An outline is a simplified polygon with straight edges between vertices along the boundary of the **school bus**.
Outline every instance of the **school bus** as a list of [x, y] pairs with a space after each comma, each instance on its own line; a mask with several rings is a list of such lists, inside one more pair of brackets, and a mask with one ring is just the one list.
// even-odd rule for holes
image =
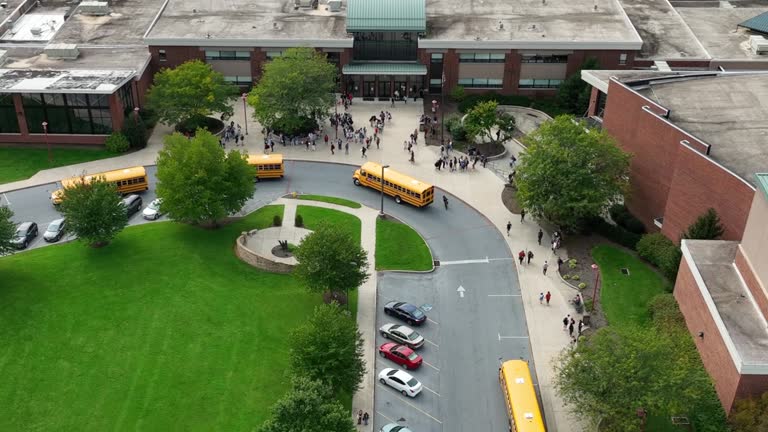
[[502, 363], [499, 369], [499, 379], [508, 412], [511, 432], [545, 432], [545, 428], [531, 376], [528, 362], [521, 360], [509, 360]]
[[[399, 204], [405, 202], [418, 207], [423, 207], [431, 204], [434, 200], [434, 186], [417, 180], [389, 168], [384, 168], [384, 193], [394, 197], [394, 201]], [[373, 162], [366, 162], [353, 174], [353, 181], [356, 186], [366, 186], [374, 189], [380, 192], [382, 185], [382, 166]]]
[[82, 176], [77, 176], [65, 179], [61, 181], [62, 187], [51, 194], [51, 200], [54, 205], [59, 205], [65, 197], [65, 190], [81, 182], [89, 183], [95, 178], [104, 178], [106, 182], [114, 183], [117, 187], [118, 192], [122, 194], [148, 190], [148, 182], [145, 168], [141, 166], [127, 168]]
[[254, 155], [248, 156], [248, 164], [256, 168], [255, 179], [257, 181], [268, 178], [282, 178], [284, 174], [283, 154], [274, 154]]

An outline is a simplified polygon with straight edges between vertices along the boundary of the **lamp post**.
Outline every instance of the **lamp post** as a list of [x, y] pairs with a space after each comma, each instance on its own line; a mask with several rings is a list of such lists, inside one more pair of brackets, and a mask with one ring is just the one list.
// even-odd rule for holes
[[248, 135], [247, 116], [246, 105], [247, 93], [243, 93], [242, 96], [244, 111], [244, 120], [245, 130], [245, 134]]
[[597, 294], [600, 277], [599, 266], [598, 268], [597, 264], [592, 264], [591, 267], [595, 274], [595, 279], [593, 291], [593, 309], [596, 305], [597, 303]]
[[381, 178], [381, 197], [380, 216], [384, 218], [384, 171], [385, 169], [391, 167], [388, 165], [382, 165]]
[[48, 137], [48, 133], [47, 129], [48, 123], [44, 121], [43, 123], [42, 121], [42, 126], [44, 130], [45, 139], [47, 147], [48, 159], [49, 166], [52, 165], [52, 153], [50, 143]]
[[139, 116], [140, 107], [135, 107], [134, 110], [134, 118], [135, 126], [138, 126]]

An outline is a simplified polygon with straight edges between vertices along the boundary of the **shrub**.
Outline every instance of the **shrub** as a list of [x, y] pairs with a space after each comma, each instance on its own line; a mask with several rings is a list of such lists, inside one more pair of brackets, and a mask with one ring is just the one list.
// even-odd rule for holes
[[682, 238], [687, 239], [692, 239], [711, 240], [719, 238], [723, 234], [724, 230], [717, 213], [713, 208], [709, 208], [705, 213], [699, 216], [695, 222], [689, 226], [685, 233], [683, 233]]
[[578, 288], [581, 290], [585, 289], [587, 285], [585, 284], [587, 283], [582, 282], [578, 284]]
[[641, 237], [641, 235], [628, 231], [622, 227], [610, 224], [600, 217], [596, 217], [589, 220], [585, 223], [585, 227], [589, 230], [605, 237], [623, 246], [634, 250]]
[[576, 259], [570, 259], [568, 262], [568, 264], [569, 268], [573, 269], [576, 268], [576, 267], [578, 263]]
[[134, 117], [126, 118], [122, 128], [122, 132], [128, 140], [132, 149], [140, 149], [146, 147], [148, 139], [148, 130], [140, 115], [138, 119]]
[[105, 142], [106, 149], [113, 153], [123, 153], [129, 150], [130, 144], [126, 136], [119, 132], [114, 132], [108, 136]]
[[577, 281], [580, 280], [580, 276], [576, 274], [571, 276], [571, 280]]
[[281, 226], [282, 224], [282, 220], [281, 216], [277, 215], [274, 215], [272, 223], [272, 226], [276, 226], [274, 227]]
[[564, 275], [562, 275], [562, 279], [567, 280], [571, 279], [570, 278], [570, 275], [566, 274]]
[[445, 121], [445, 125], [453, 140], [458, 141], [465, 141], [467, 138], [467, 133], [463, 123], [459, 117], [452, 117]]
[[620, 204], [614, 204], [609, 209], [609, 213], [613, 221], [619, 226], [632, 233], [639, 234], [643, 234], [646, 232], [644, 224], [637, 218], [629, 212], [624, 203]]
[[144, 121], [147, 129], [151, 129], [155, 127], [158, 121], [158, 117], [156, 112], [154, 109], [147, 107], [140, 109], [139, 114], [140, 118]]
[[458, 103], [462, 101], [466, 97], [466, 93], [464, 87], [460, 85], [458, 85], [452, 89], [450, 96], [452, 100]]
[[301, 215], [297, 213], [295, 217], [295, 226], [298, 227], [302, 227], [304, 226], [303, 222], [303, 218]]
[[637, 250], [639, 255], [660, 269], [663, 274], [673, 281], [676, 279], [677, 273], [682, 255], [680, 248], [676, 246], [673, 242], [660, 233], [645, 234], [637, 244]]

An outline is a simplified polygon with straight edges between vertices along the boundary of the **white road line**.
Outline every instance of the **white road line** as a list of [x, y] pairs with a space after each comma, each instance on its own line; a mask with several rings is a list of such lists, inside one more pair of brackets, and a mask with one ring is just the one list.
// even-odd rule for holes
[[425, 339], [424, 338], [425, 342], [429, 343], [434, 346], [438, 348], [439, 350], [439, 345], [427, 339]]
[[440, 396], [440, 394], [429, 388], [425, 386], [421, 386], [424, 387], [422, 388], [438, 396], [439, 398]]
[[6, 201], [9, 207], [11, 204], [11, 203], [9, 199], [7, 197], [6, 193], [3, 193], [3, 196]]
[[485, 264], [489, 263], [489, 259], [487, 257], [484, 259], [465, 260], [445, 261], [440, 261], [440, 266], [449, 265], [473, 264], [485, 263]]
[[[433, 416], [414, 405], [403, 398], [397, 398], [395, 399], [409, 406], [428, 417], [439, 424], [444, 424], [440, 420], [434, 417]], [[382, 385], [378, 385], [379, 387], [383, 387]]]
[[528, 339], [528, 336], [503, 336], [498, 333], [498, 340], [500, 341], [503, 339]]
[[439, 326], [440, 324], [437, 322], [429, 318], [427, 318], [428, 321], [434, 324]]
[[441, 370], [431, 364], [425, 361], [423, 361], [423, 365], [424, 364], [434, 369], [439, 372]]
[[522, 297], [522, 295], [503, 294], [489, 294], [488, 297]]
[[490, 258], [487, 260], [492, 261], [512, 261], [515, 259], [511, 257], [507, 257], [509, 258]]
[[377, 414], [383, 417], [388, 421], [391, 423], [396, 423], [396, 421], [385, 415], [378, 411], [376, 411], [376, 415]]

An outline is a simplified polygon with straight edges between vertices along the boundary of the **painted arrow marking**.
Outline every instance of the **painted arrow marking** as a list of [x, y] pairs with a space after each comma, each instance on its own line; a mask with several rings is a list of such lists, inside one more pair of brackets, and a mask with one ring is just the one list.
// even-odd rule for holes
[[464, 298], [465, 291], [466, 291], [464, 287], [460, 285], [457, 290], [457, 291], [459, 294], [460, 298]]

